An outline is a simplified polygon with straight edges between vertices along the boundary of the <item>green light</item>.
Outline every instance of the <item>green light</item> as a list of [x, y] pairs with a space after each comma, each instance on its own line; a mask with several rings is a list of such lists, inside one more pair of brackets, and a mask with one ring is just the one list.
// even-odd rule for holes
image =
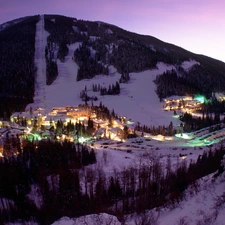
[[33, 140], [33, 136], [29, 135], [28, 138], [28, 139], [31, 143]]
[[204, 139], [205, 140], [194, 139], [189, 141], [188, 140], [188, 145], [192, 146], [196, 146], [201, 147], [208, 146], [218, 142], [219, 141]]
[[30, 133], [29, 133], [27, 138], [28, 138], [29, 141], [38, 140], [38, 141], [42, 140], [39, 134], [35, 133], [36, 134]]
[[34, 140], [41, 140], [41, 139], [40, 135], [35, 133], [33, 136], [34, 136]]
[[201, 103], [207, 102], [207, 100], [204, 96], [200, 95], [196, 95], [194, 98], [194, 100], [195, 100]]
[[127, 124], [134, 124], [134, 122], [127, 120], [129, 121], [126, 121]]

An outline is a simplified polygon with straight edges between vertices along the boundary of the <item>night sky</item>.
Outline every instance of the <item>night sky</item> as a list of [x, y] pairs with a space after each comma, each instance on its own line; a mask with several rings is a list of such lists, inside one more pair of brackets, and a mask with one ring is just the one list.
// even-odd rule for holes
[[225, 0], [191, 0], [187, 1], [183, 0], [34, 0], [0, 0], [0, 24], [15, 19], [26, 16], [41, 14], [58, 14], [73, 17], [80, 19], [94, 21], [101, 21], [116, 25], [124, 29], [141, 34], [151, 35], [162, 40], [182, 47], [195, 53], [202, 54], [221, 60], [225, 63], [225, 46], [224, 42], [225, 38]]

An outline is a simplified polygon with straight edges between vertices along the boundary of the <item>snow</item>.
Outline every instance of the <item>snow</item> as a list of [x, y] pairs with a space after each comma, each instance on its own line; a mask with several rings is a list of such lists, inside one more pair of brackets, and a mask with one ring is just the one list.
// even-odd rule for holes
[[[34, 104], [36, 108], [46, 108], [46, 69], [45, 52], [45, 48], [47, 45], [47, 38], [49, 34], [44, 28], [44, 15], [41, 15], [39, 21], [36, 25], [35, 49], [35, 64], [37, 68], [37, 72], [36, 76], [35, 87]], [[27, 105], [27, 109], [29, 109], [31, 105]]]
[[[108, 140], [104, 140], [96, 141], [92, 147], [95, 149], [97, 159], [97, 163], [90, 167], [94, 170], [101, 168], [107, 176], [111, 176], [115, 170], [120, 171], [131, 166], [138, 167], [140, 162], [144, 163], [142, 164], [148, 163], [150, 158], [158, 159], [162, 166], [165, 166], [169, 156], [172, 168], [176, 168], [177, 164], [184, 162], [188, 165], [192, 162], [196, 162], [199, 155], [202, 155], [204, 151], [208, 151], [211, 149], [208, 147], [193, 147], [187, 142], [183, 140], [179, 139], [171, 141], [161, 141], [144, 138], [138, 137], [140, 138], [135, 138], [126, 140], [126, 142], [115, 142]], [[219, 144], [211, 147], [212, 151], [219, 148]], [[107, 142], [107, 146], [102, 144]], [[141, 143], [138, 142], [141, 141]]]
[[[102, 96], [92, 93], [97, 96], [100, 101], [110, 109], [114, 109], [117, 114], [121, 116], [126, 116], [132, 120], [136, 122], [140, 122], [141, 124], [152, 125], [169, 125], [170, 121], [171, 121], [175, 124], [179, 123], [178, 119], [172, 117], [172, 112], [166, 112], [162, 109], [163, 103], [159, 102], [158, 97], [155, 92], [156, 87], [153, 81], [157, 75], [162, 73], [167, 70], [172, 70], [173, 66], [169, 66], [162, 63], [157, 64], [158, 69], [152, 70], [148, 70], [143, 72], [130, 74], [130, 80], [128, 84], [120, 84], [121, 90], [121, 94], [117, 96]], [[84, 86], [86, 85], [89, 90], [92, 86], [92, 84], [99, 84], [108, 88], [108, 84], [115, 84], [119, 79], [121, 75], [111, 65], [110, 70], [109, 76], [105, 76], [101, 75], [95, 77], [91, 80], [83, 80], [79, 82]]]
[[148, 70], [143, 72], [130, 74], [130, 80], [128, 84], [121, 84], [121, 96], [105, 96], [101, 100], [108, 108], [112, 109], [114, 108], [115, 112], [122, 116], [126, 116], [132, 120], [136, 122], [140, 122], [141, 124], [152, 125], [169, 125], [170, 121], [176, 124], [178, 120], [172, 117], [172, 113], [168, 113], [162, 110], [163, 103], [160, 103], [157, 95], [155, 91], [156, 87], [153, 81], [157, 75], [162, 73], [167, 70], [170, 70], [174, 67], [168, 66], [162, 63], [157, 64], [158, 69], [152, 70]]
[[[199, 189], [197, 193], [193, 194], [194, 190], [190, 188], [186, 191], [185, 195], [186, 200], [181, 201], [177, 206], [177, 207], [171, 210], [166, 210], [161, 212], [160, 221], [159, 225], [172, 225], [176, 224], [182, 218], [184, 218], [187, 224], [190, 225], [202, 224], [207, 225], [205, 224], [216, 225], [223, 225], [225, 220], [225, 214], [223, 213], [225, 205], [224, 202], [219, 207], [219, 199], [224, 196], [225, 184], [225, 174], [221, 174], [223, 175], [215, 180], [215, 182], [213, 178], [212, 180], [212, 175], [207, 176], [199, 180], [198, 187]], [[218, 213], [219, 216], [216, 217], [214, 216]]]
[[57, 78], [52, 85], [48, 86], [46, 84], [46, 69], [45, 52], [45, 48], [47, 45], [47, 38], [49, 34], [48, 32], [44, 30], [44, 17], [42, 14], [40, 20], [37, 24], [36, 30], [35, 55], [35, 62], [37, 69], [37, 73], [35, 85], [35, 90], [34, 103], [27, 106], [27, 110], [31, 107], [35, 109], [36, 108], [43, 108], [50, 111], [53, 107], [57, 107], [71, 105], [76, 105], [77, 101], [74, 100], [79, 92], [75, 88], [76, 82], [76, 76], [78, 68], [76, 64], [72, 59], [73, 54], [75, 49], [79, 47], [79, 43], [74, 44], [69, 47], [69, 53], [65, 59], [65, 63], [63, 63], [59, 60], [57, 60], [59, 74]]
[[86, 225], [84, 224], [93, 225], [110, 225], [108, 224], [115, 225], [121, 225], [121, 224], [116, 217], [105, 213], [101, 213], [99, 214], [95, 214], [79, 217], [81, 218], [77, 218], [71, 219], [67, 217], [64, 217], [57, 221], [52, 224], [53, 225]]
[[185, 70], [189, 70], [195, 65], [200, 65], [200, 63], [195, 61], [195, 60], [190, 59], [189, 61], [184, 61], [181, 65], [181, 67]]
[[50, 109], [54, 107], [71, 106], [77, 106], [77, 105], [79, 98], [79, 94], [82, 89], [81, 88], [76, 80], [76, 78], [78, 67], [77, 65], [72, 59], [73, 54], [75, 50], [79, 47], [79, 43], [75, 43], [75, 44], [69, 46], [69, 54], [65, 57], [65, 61], [64, 63], [59, 60], [57, 60], [58, 68], [58, 72], [59, 74], [57, 78], [53, 83], [52, 85], [48, 86], [46, 86], [46, 109]]

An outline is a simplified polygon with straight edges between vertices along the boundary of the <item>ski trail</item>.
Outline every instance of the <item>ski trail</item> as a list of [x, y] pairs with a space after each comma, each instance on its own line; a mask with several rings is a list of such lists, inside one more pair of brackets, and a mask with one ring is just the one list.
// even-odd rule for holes
[[[72, 59], [74, 52], [79, 46], [80, 43], [75, 43], [69, 46], [69, 52], [65, 59], [64, 63], [56, 58], [57, 62], [58, 70], [58, 75], [55, 81], [50, 85], [46, 85], [46, 71], [45, 48], [47, 45], [47, 38], [50, 34], [44, 29], [44, 15], [41, 15], [39, 21], [36, 25], [35, 50], [35, 57], [34, 61], [37, 69], [36, 75], [35, 84], [34, 102], [26, 107], [27, 111], [31, 106], [34, 110], [40, 108], [47, 110], [50, 110], [54, 107], [60, 106], [75, 105], [77, 104], [77, 98], [79, 101], [79, 91], [77, 89], [81, 90], [82, 86], [77, 88], [77, 81], [76, 80], [78, 67], [76, 63]], [[57, 52], [54, 53], [57, 54]]]
[[49, 34], [48, 32], [44, 30], [44, 15], [41, 15], [39, 21], [36, 25], [35, 49], [35, 64], [37, 68], [35, 83], [34, 103], [28, 107], [32, 106], [38, 108], [46, 108], [46, 69], [45, 52], [45, 48], [47, 45], [47, 38]]
[[79, 45], [79, 43], [75, 43], [70, 45], [69, 46], [69, 52], [67, 56], [66, 55], [65, 60], [66, 61], [62, 62], [58, 59], [57, 60], [58, 71], [58, 75], [56, 79], [51, 85], [46, 87], [46, 101], [47, 109], [51, 109], [53, 107], [76, 105], [77, 103], [76, 98], [77, 100], [77, 94], [81, 91], [77, 91], [82, 87], [77, 88], [77, 80], [76, 82], [77, 72], [78, 68], [76, 63], [72, 60], [72, 57], [74, 53], [74, 51]]

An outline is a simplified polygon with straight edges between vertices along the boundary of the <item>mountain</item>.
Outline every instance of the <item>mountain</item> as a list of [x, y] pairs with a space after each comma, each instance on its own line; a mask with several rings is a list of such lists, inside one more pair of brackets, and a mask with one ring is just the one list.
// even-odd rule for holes
[[[174, 111], [161, 110], [166, 103], [159, 102], [162, 98], [173, 95], [193, 95], [198, 93], [210, 96], [212, 92], [224, 92], [224, 63], [207, 57], [194, 54], [174, 45], [165, 43], [153, 37], [135, 34], [112, 25], [101, 22], [84, 21], [57, 15], [38, 15], [18, 19], [0, 25], [0, 116], [6, 119], [15, 111], [27, 111], [13, 114], [21, 125], [11, 124], [11, 128], [1, 128], [0, 150], [7, 151], [14, 156], [0, 158], [0, 223], [33, 224], [59, 224], [167, 224], [223, 224], [224, 218], [223, 211], [225, 203], [224, 184], [224, 167], [221, 163], [225, 151], [222, 142], [224, 138], [224, 121], [220, 120], [221, 110], [221, 105], [205, 104], [201, 117], [191, 119], [191, 133], [180, 133], [181, 123]], [[47, 136], [50, 124], [57, 122], [55, 132], [51, 133], [55, 141], [56, 135], [64, 137], [64, 133], [74, 135], [77, 131], [76, 138], [85, 130], [85, 122], [76, 121], [76, 131], [71, 120], [62, 128], [61, 124], [66, 112], [69, 120], [72, 107], [64, 107], [55, 115], [60, 106], [77, 106], [84, 102], [89, 104], [73, 108], [79, 110], [93, 108], [96, 115], [102, 113], [96, 120], [98, 134], [102, 132], [102, 128], [107, 127], [115, 134], [122, 128], [124, 132], [130, 127], [130, 137], [124, 143], [121, 139], [113, 140], [103, 138], [84, 145], [66, 141], [59, 143], [48, 139], [38, 142], [34, 141], [36, 135]], [[36, 131], [40, 115], [49, 122]], [[25, 128], [27, 115], [34, 118], [33, 126]], [[26, 136], [20, 145], [19, 132], [32, 137], [30, 143]], [[172, 127], [178, 131], [177, 136], [173, 136]], [[121, 120], [112, 121], [116, 113]], [[12, 149], [18, 149], [18, 155], [14, 155]], [[192, 116], [187, 114], [185, 124]], [[105, 113], [111, 114], [112, 118], [105, 117]], [[8, 124], [0, 120], [0, 125]], [[192, 106], [199, 103], [192, 101]], [[10, 132], [13, 137], [8, 138]], [[87, 125], [91, 122], [88, 118]]]
[[[58, 15], [47, 15], [41, 16], [37, 15], [22, 18], [0, 25], [0, 117], [7, 117], [15, 110], [19, 111], [24, 109], [28, 104], [34, 101], [35, 90], [38, 77], [37, 66], [35, 62], [36, 56], [35, 38], [37, 34], [37, 24], [43, 17], [43, 27], [38, 31], [47, 33], [46, 38], [46, 45], [42, 51], [45, 58], [45, 62], [46, 66], [42, 72], [47, 85], [51, 86], [59, 72], [58, 63], [64, 63], [65, 59], [69, 52], [69, 46], [77, 43], [77, 46], [72, 53], [72, 57], [74, 64], [78, 65], [78, 70], [73, 73], [77, 81], [85, 79], [91, 79], [97, 75], [102, 74], [109, 75], [109, 66], [113, 66], [121, 76], [120, 82], [127, 82], [129, 78], [129, 74], [133, 72], [141, 72], [146, 70], [157, 69], [157, 64], [162, 63], [173, 66], [173, 76], [166, 74], [157, 76], [155, 82], [157, 86], [156, 93], [160, 99], [172, 95], [180, 95], [201, 93], [210, 96], [212, 92], [220, 92], [224, 91], [225, 87], [221, 84], [225, 83], [225, 63], [206, 56], [195, 54], [172, 44], [166, 43], [154, 37], [145, 35], [141, 35], [127, 31], [115, 26], [102, 22], [95, 22], [80, 20]], [[188, 62], [192, 62], [192, 66], [187, 68], [183, 65]]]

